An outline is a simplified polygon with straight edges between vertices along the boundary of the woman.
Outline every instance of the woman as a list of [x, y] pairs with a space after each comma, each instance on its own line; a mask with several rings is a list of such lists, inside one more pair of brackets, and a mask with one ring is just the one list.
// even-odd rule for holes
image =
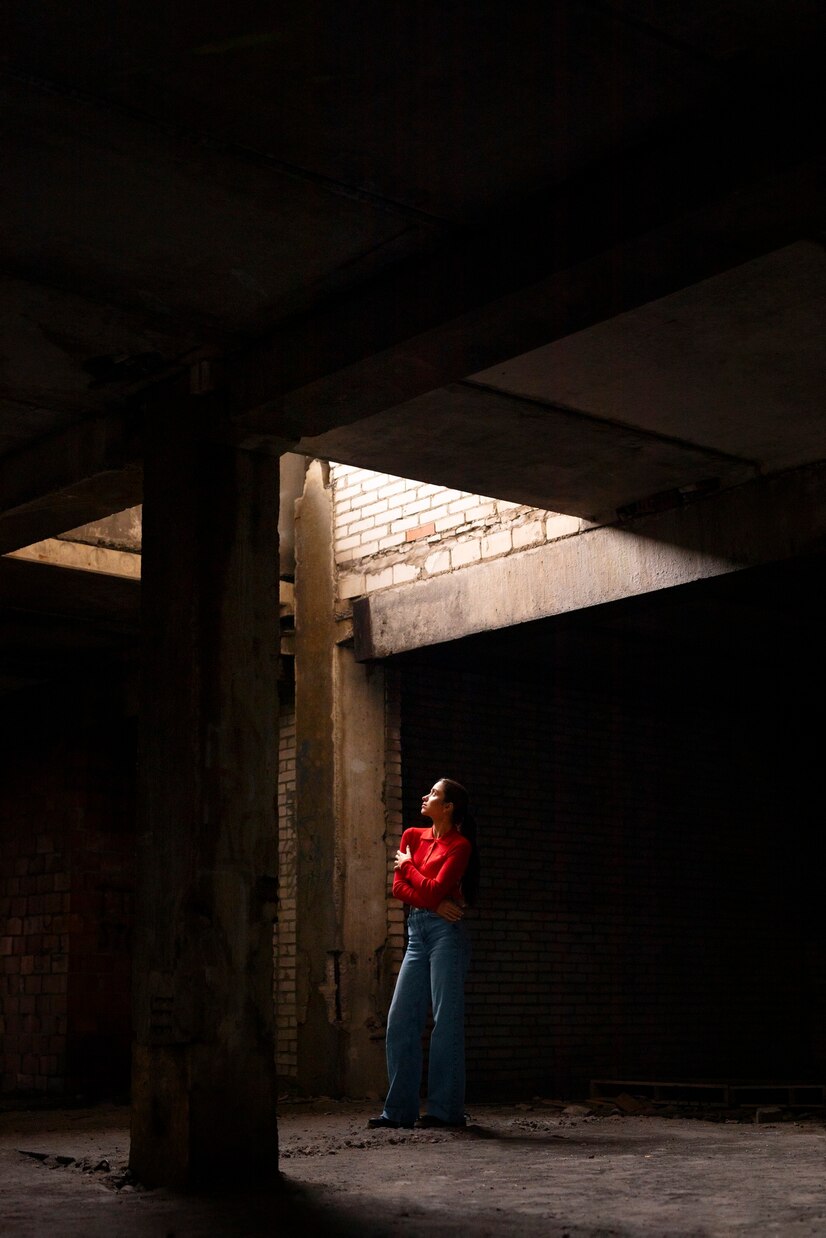
[[[464, 1126], [465, 1067], [464, 1062], [464, 983], [471, 949], [463, 921], [465, 908], [474, 902], [478, 880], [478, 861], [474, 823], [467, 813], [468, 795], [464, 787], [449, 778], [441, 778], [422, 799], [421, 815], [430, 819], [431, 826], [405, 829], [394, 865], [393, 894], [408, 906], [408, 942], [391, 1004], [386, 1031], [386, 1054], [389, 1086], [381, 1116], [369, 1120], [369, 1127], [410, 1128], [417, 1121], [421, 1127]], [[422, 1037], [430, 1005], [434, 1016], [429, 1049], [427, 1111], [419, 1120], [419, 1098], [422, 1069]]]

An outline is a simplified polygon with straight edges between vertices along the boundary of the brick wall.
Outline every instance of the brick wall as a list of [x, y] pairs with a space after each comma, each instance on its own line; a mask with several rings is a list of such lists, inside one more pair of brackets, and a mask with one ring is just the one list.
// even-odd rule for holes
[[279, 840], [279, 889], [278, 918], [274, 931], [274, 992], [276, 1023], [276, 1063], [278, 1075], [286, 1081], [294, 1079], [297, 1071], [296, 957], [296, 894], [295, 769], [296, 747], [295, 709], [293, 696], [287, 693], [282, 685], [279, 690], [280, 738], [278, 794]]
[[37, 779], [14, 761], [7, 770], [0, 793], [2, 797], [2, 870], [0, 874], [0, 969], [3, 975], [0, 996], [0, 1082], [3, 1091], [64, 1091], [66, 1075], [66, 1036], [68, 1001], [69, 925], [69, 856], [61, 823], [59, 845], [55, 838], [55, 806], [64, 792], [57, 779]]
[[714, 659], [686, 662], [620, 645], [590, 650], [586, 659], [536, 660], [528, 664], [478, 640], [473, 658], [464, 660], [455, 645], [401, 659], [404, 821], [418, 821], [419, 796], [441, 773], [460, 779], [471, 791], [479, 826], [483, 870], [480, 908], [473, 920], [474, 956], [468, 990], [468, 1097], [585, 1095], [591, 1078], [821, 1078], [825, 1072], [823, 966], [826, 956], [819, 884], [823, 866], [815, 740], [799, 709], [800, 680], [767, 692], [765, 669], [759, 690]]
[[[0, 1088], [3, 1092], [126, 1096], [129, 1088], [131, 1041], [131, 956], [134, 909], [134, 723], [97, 699], [71, 716], [72, 702], [45, 698], [15, 705], [15, 726], [5, 728], [0, 786]], [[295, 958], [295, 717], [290, 692], [282, 685], [279, 779], [279, 918], [274, 941], [278, 1072], [287, 1080], [296, 1073]]]
[[404, 810], [401, 741], [401, 677], [390, 669], [385, 675], [385, 839], [387, 855], [386, 885], [387, 895], [387, 964], [385, 968], [386, 990], [385, 994], [388, 1009], [394, 982], [400, 967], [405, 945], [404, 907], [392, 895], [395, 857], [404, 827]]
[[499, 500], [334, 463], [330, 470], [334, 507], [334, 548], [338, 574], [338, 595], [341, 602], [388, 587], [443, 574], [480, 560], [495, 558], [580, 532], [583, 522], [578, 518]]
[[81, 707], [47, 697], [22, 703], [15, 711], [14, 727], [3, 727], [0, 790], [0, 1058], [3, 1092], [117, 1094], [128, 1089], [131, 1035], [130, 995], [134, 846], [134, 724], [105, 706], [95, 720]]

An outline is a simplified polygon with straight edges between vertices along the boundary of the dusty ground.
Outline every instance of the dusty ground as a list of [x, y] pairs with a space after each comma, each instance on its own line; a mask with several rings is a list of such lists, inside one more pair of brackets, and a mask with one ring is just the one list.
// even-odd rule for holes
[[414, 1238], [496, 1238], [646, 1236], [780, 1235], [787, 1238], [826, 1234], [826, 1118], [795, 1119], [788, 1112], [759, 1122], [616, 1114], [545, 1102], [519, 1106], [475, 1106], [466, 1132], [368, 1131], [365, 1124], [376, 1104], [324, 1100], [283, 1105], [279, 1118], [282, 1182], [280, 1190], [210, 1198], [140, 1188], [128, 1176], [128, 1109], [114, 1106], [0, 1113], [0, 1233], [5, 1238], [214, 1238], [325, 1234]]

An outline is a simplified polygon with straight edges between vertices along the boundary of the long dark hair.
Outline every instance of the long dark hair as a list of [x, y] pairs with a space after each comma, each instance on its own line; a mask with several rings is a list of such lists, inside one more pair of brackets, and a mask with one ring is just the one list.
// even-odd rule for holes
[[478, 893], [480, 874], [479, 853], [477, 839], [477, 826], [475, 820], [468, 810], [469, 796], [465, 786], [452, 779], [443, 776], [440, 780], [443, 787], [444, 801], [453, 805], [452, 823], [467, 838], [471, 845], [471, 853], [466, 870], [461, 882], [462, 892], [468, 905], [475, 905]]

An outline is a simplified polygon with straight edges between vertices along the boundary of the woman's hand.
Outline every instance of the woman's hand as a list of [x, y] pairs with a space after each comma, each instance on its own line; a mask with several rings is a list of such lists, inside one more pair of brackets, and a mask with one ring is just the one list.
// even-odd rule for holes
[[405, 851], [397, 850], [394, 865], [394, 869], [399, 869], [404, 862], [413, 860], [409, 846]]
[[464, 913], [464, 909], [450, 898], [442, 900], [442, 901], [435, 910], [438, 915], [449, 922], [456, 922], [462, 920]]

